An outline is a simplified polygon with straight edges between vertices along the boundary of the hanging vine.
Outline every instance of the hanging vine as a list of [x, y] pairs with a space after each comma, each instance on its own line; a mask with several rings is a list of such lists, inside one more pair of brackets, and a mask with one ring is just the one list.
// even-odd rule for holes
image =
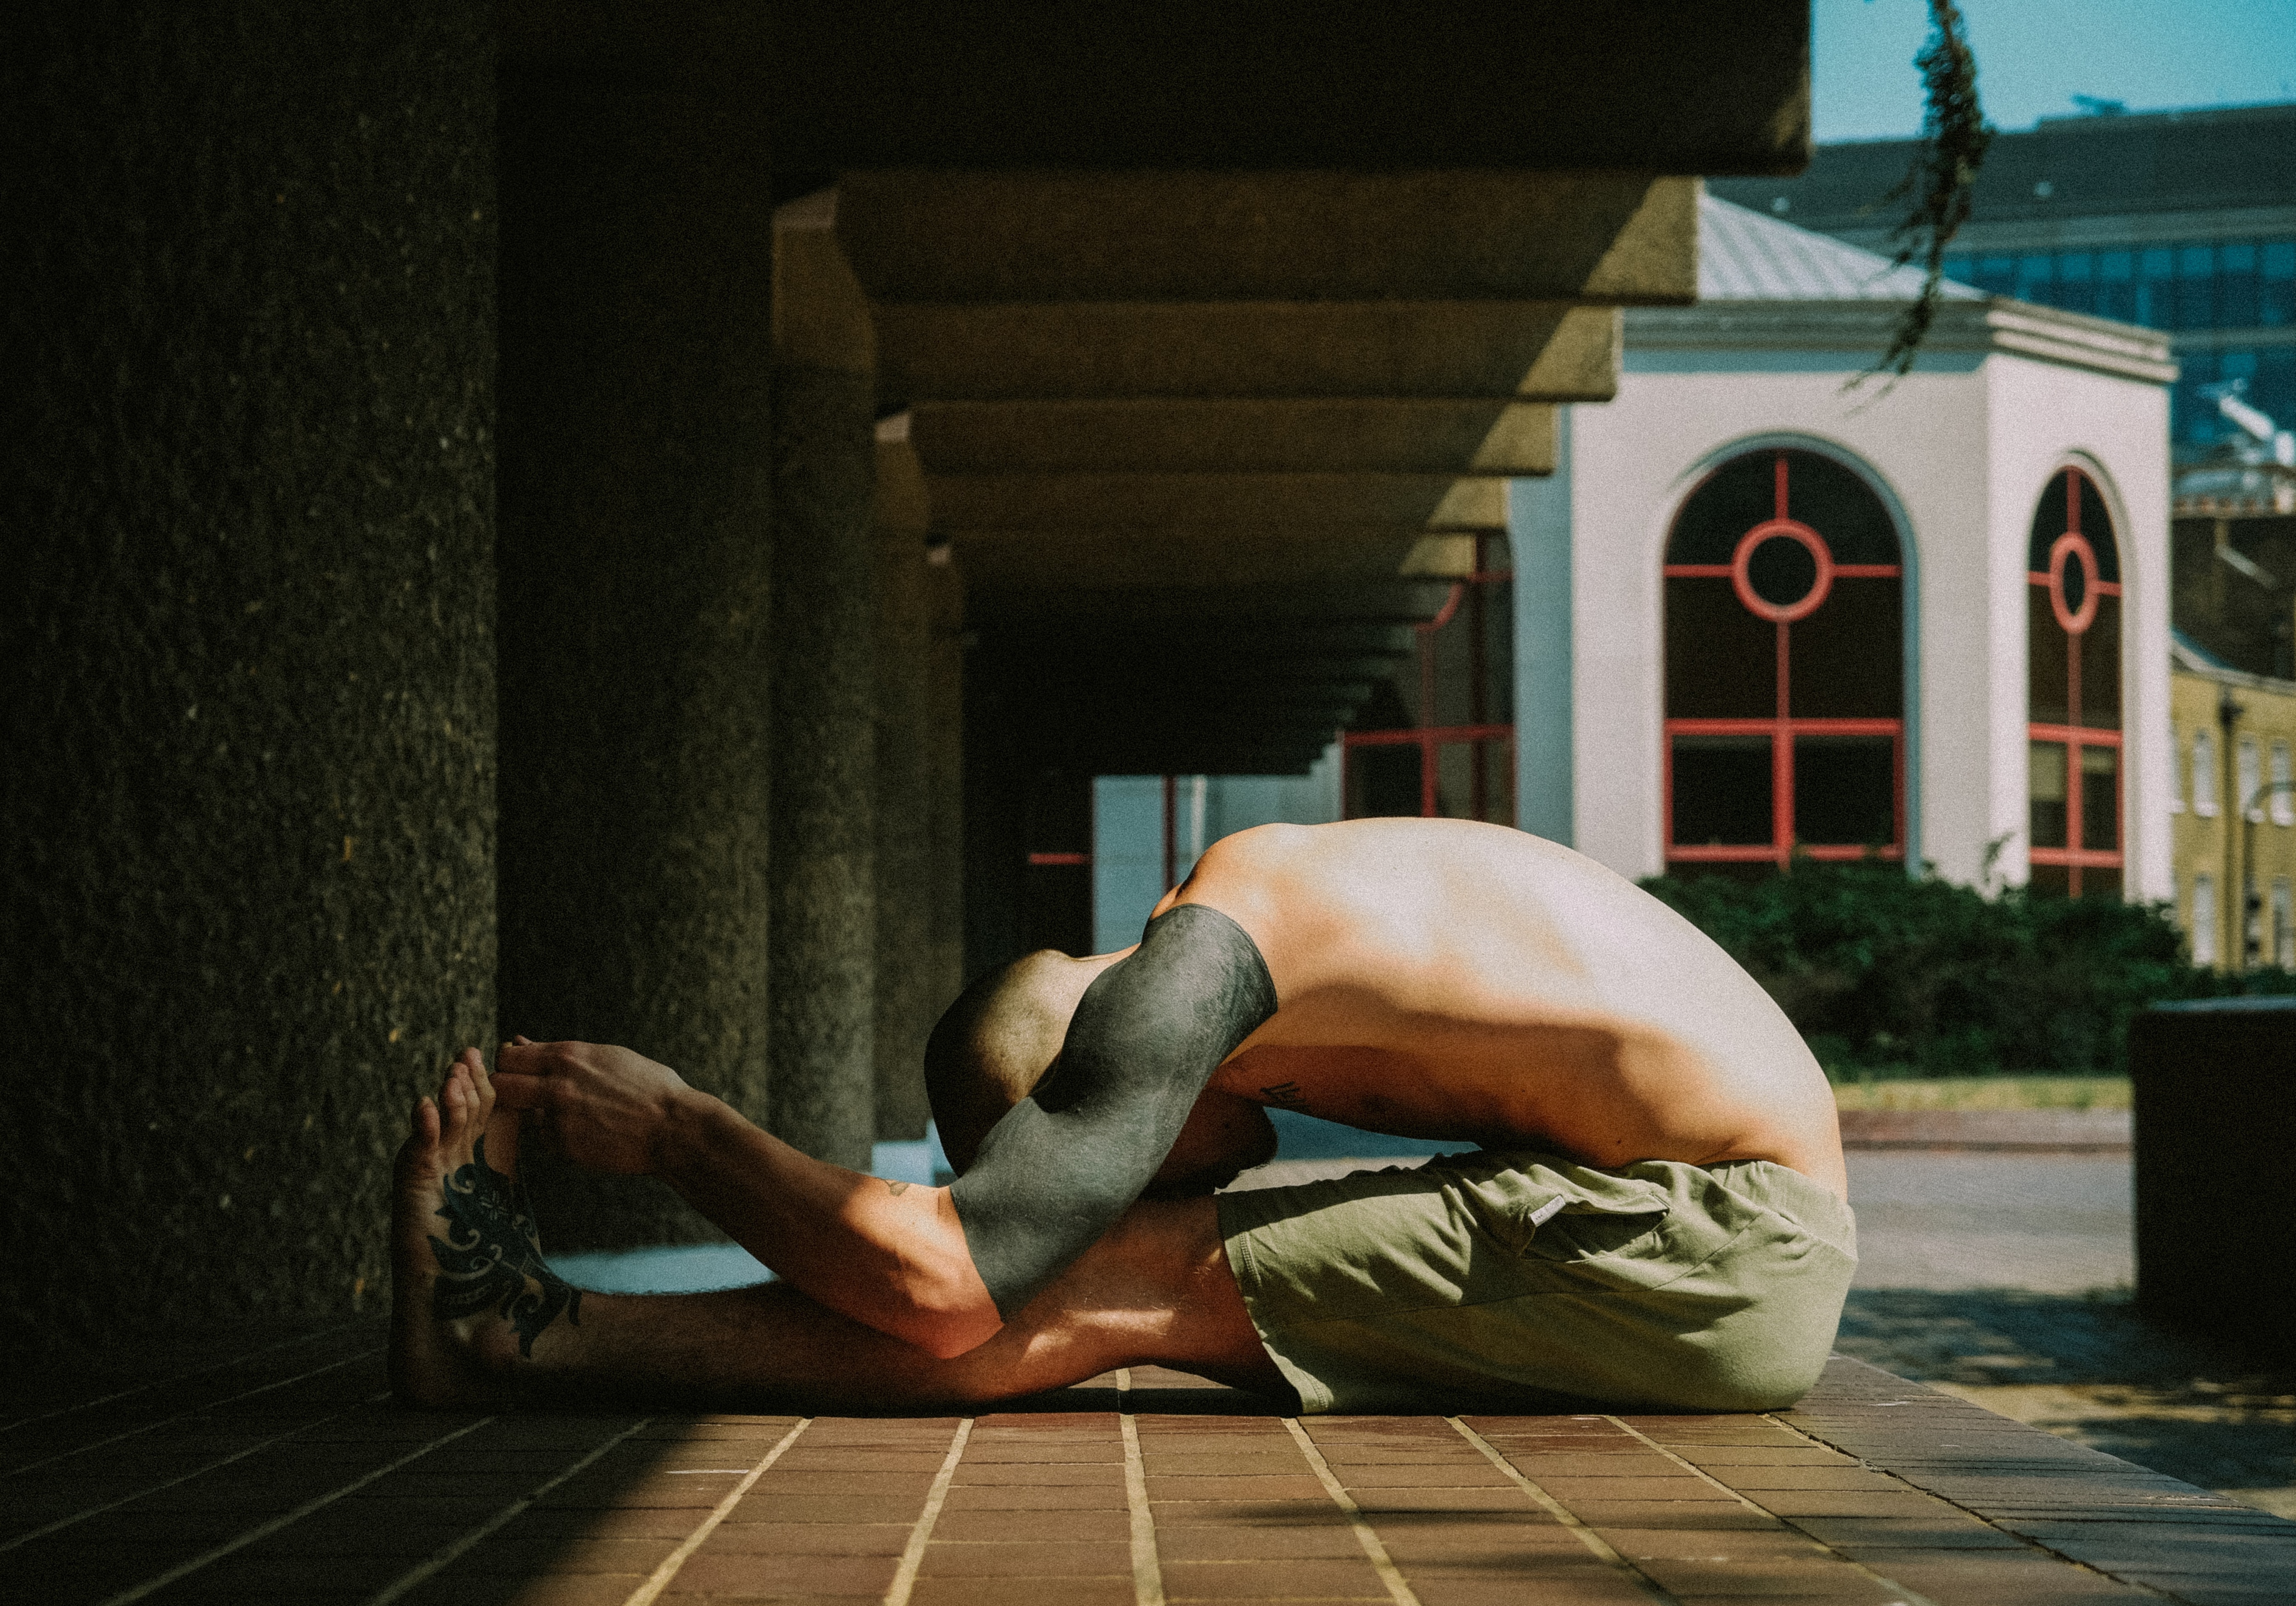
[[1935, 317], [1943, 281], [1945, 250], [1972, 211], [1974, 184], [1996, 130], [1986, 123], [1979, 100], [1976, 61], [1967, 39], [1964, 21], [1954, 0], [1930, 0], [1931, 29], [1915, 61], [1924, 81], [1925, 106], [1921, 138], [1912, 167], [1887, 197], [1892, 202], [1912, 198], [1911, 209], [1891, 235], [1900, 244], [1892, 263], [1900, 266], [1918, 261], [1925, 269], [1923, 290], [1900, 315], [1890, 344], [1874, 366], [1850, 381], [1852, 388], [1879, 373], [1900, 378], [1910, 372]]

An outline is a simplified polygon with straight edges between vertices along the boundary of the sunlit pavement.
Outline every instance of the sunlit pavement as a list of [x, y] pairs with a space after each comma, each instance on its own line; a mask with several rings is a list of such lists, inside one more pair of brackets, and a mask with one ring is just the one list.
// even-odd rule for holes
[[1841, 1350], [2080, 1443], [2120, 1455], [2285, 1516], [2296, 1517], [2296, 1374], [2207, 1346], [2141, 1319], [2132, 1305], [2131, 1165], [2128, 1155], [1851, 1151], [1851, 1196], [1860, 1224], [1861, 1267], [1838, 1343]]

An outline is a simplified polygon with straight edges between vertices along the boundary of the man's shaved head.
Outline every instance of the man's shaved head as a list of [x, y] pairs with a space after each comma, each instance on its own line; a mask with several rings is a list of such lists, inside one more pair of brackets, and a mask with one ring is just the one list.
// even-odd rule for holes
[[929, 1094], [943, 1147], [959, 1172], [969, 1168], [988, 1129], [1031, 1092], [1058, 1056], [1078, 1000], [1105, 963], [1080, 961], [1049, 948], [1034, 953], [973, 982], [944, 1013], [929, 1037], [924, 1067]]

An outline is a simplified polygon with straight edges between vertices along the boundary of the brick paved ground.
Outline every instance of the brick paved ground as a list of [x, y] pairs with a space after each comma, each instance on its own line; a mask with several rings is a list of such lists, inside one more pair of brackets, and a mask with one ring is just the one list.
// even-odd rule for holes
[[1265, 1601], [1479, 1606], [1485, 1602], [1722, 1602], [1773, 1596], [1857, 1606], [2176, 1599], [2208, 1606], [2296, 1599], [2296, 1526], [1844, 1359], [1800, 1410], [1764, 1416], [1565, 1415], [1284, 1419], [1266, 1401], [1145, 1368], [979, 1418], [407, 1413], [382, 1399], [379, 1324], [365, 1323], [286, 1338], [256, 1335], [0, 1384], [0, 1599], [48, 1603], [213, 1599], [565, 1606], [778, 1600], [956, 1606]]

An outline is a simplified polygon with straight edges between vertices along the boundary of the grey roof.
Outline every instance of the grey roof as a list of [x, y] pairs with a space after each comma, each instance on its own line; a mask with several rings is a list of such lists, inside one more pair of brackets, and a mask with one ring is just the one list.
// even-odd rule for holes
[[[1920, 293], [1923, 274], [1915, 266], [1893, 266], [1888, 258], [1722, 200], [1710, 193], [1701, 198], [1698, 294], [1702, 302], [1781, 300], [1803, 302], [1833, 300], [1910, 301]], [[1948, 279], [1941, 292], [1948, 299], [1984, 299], [1983, 291]]]

